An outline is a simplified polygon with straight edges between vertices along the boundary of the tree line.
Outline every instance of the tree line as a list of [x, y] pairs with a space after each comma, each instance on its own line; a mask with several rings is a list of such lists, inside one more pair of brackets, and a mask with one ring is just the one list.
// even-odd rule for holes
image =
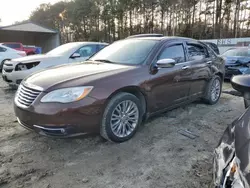
[[77, 41], [101, 41], [110, 42], [127, 37], [127, 36], [140, 33], [161, 33], [168, 36], [182, 36], [200, 39], [225, 38], [242, 37], [246, 37], [250, 36], [249, 28], [250, 26], [250, 9], [249, 0], [74, 0], [66, 2], [62, 1], [55, 4], [42, 4], [35, 10], [31, 13], [30, 20], [35, 22], [60, 31], [62, 42]]

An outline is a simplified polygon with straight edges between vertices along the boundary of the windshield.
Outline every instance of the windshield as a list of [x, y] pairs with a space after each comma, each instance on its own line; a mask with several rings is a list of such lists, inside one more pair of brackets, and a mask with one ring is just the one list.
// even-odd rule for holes
[[70, 51], [77, 46], [79, 45], [76, 43], [66, 43], [68, 44], [64, 44], [48, 52], [47, 55], [62, 55], [69, 52]]
[[225, 56], [246, 56], [250, 57], [250, 49], [232, 49], [227, 51], [222, 55]]
[[149, 40], [132, 39], [128, 40], [122, 40], [114, 43], [106, 47], [99, 52], [91, 58], [89, 59], [98, 61], [99, 60], [105, 62], [121, 64], [136, 65], [141, 63], [145, 60], [149, 53], [157, 42], [159, 41], [155, 40]]

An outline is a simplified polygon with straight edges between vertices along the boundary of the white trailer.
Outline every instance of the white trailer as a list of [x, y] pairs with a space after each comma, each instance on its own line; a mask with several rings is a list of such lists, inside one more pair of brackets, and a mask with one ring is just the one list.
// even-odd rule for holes
[[232, 38], [220, 39], [216, 39], [202, 40], [200, 41], [207, 42], [211, 42], [217, 45], [220, 51], [220, 54], [224, 53], [226, 51], [231, 48], [236, 47], [249, 46], [250, 44], [250, 37], [246, 37], [248, 38]]

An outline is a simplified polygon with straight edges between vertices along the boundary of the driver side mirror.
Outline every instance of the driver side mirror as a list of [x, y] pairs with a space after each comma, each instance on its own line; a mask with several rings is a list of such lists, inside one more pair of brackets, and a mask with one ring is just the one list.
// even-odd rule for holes
[[71, 57], [72, 59], [79, 58], [82, 56], [78, 53], [75, 53], [71, 55]]
[[160, 59], [162, 60], [158, 60], [156, 63], [157, 68], [171, 68], [175, 66], [176, 62], [174, 59]]

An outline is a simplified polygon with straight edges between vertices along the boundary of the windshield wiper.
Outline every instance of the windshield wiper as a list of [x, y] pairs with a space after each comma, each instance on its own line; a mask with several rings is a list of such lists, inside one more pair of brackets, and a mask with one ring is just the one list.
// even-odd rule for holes
[[93, 60], [96, 61], [107, 63], [111, 63], [113, 64], [117, 63], [109, 60], [103, 59], [96, 59], [98, 60]]

